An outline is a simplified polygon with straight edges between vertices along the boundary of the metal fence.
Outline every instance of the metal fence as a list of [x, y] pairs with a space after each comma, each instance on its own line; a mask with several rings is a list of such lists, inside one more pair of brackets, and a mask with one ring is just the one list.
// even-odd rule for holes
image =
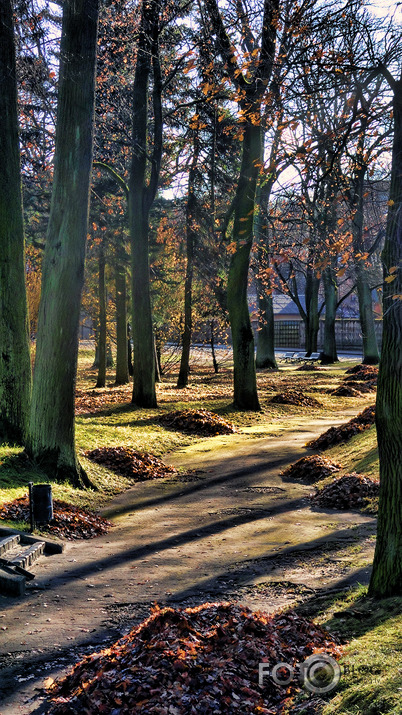
[[[294, 348], [301, 349], [305, 347], [305, 324], [301, 321], [275, 321], [275, 343], [276, 347]], [[360, 321], [357, 319], [337, 319], [335, 323], [335, 329], [336, 341], [338, 349], [357, 348], [361, 348], [363, 343]], [[382, 336], [382, 320], [375, 320], [375, 327], [378, 344], [380, 347]], [[322, 349], [324, 336], [324, 322], [322, 319], [320, 323], [318, 337], [318, 350]]]

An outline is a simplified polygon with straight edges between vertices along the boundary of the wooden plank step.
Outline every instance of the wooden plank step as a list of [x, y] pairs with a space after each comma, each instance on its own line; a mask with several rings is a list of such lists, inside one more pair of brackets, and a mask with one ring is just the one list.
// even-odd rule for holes
[[37, 542], [28, 547], [23, 549], [20, 554], [10, 559], [10, 564], [19, 566], [23, 568], [27, 568], [43, 554], [45, 549], [45, 542], [41, 541], [37, 541]]
[[0, 555], [1, 555], [15, 548], [20, 542], [20, 535], [11, 535], [0, 539]]

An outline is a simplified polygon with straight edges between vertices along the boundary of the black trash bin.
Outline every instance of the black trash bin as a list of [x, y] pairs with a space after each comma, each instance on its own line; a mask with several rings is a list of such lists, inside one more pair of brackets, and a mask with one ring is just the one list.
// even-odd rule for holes
[[53, 517], [52, 488], [50, 484], [34, 484], [32, 487], [33, 515], [34, 522], [40, 524], [47, 524]]

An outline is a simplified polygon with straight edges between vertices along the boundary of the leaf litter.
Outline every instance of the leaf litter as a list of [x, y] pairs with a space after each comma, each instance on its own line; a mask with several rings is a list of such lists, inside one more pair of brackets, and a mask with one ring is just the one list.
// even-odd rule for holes
[[375, 404], [364, 409], [363, 411], [346, 423], [342, 424], [338, 427], [332, 427], [318, 437], [307, 443], [306, 447], [313, 449], [325, 449], [336, 444], [347, 441], [357, 434], [370, 428], [375, 423]]
[[310, 496], [312, 502], [318, 506], [327, 507], [340, 510], [354, 508], [360, 508], [370, 504], [371, 500], [379, 495], [379, 480], [374, 480], [365, 475], [353, 472], [342, 476], [320, 489], [316, 488], [316, 493]]
[[[96, 514], [95, 513], [67, 503], [56, 498], [53, 502], [53, 517], [48, 524], [44, 524], [40, 526], [41, 532], [48, 532], [53, 535], [59, 537], [63, 537], [69, 540], [86, 539], [92, 538], [107, 533], [112, 526], [111, 522]], [[28, 495], [17, 499], [12, 502], [4, 504], [0, 509], [0, 519], [15, 521], [22, 521], [29, 523], [30, 519], [29, 500]]]
[[341, 465], [326, 458], [319, 455], [312, 455], [300, 459], [281, 472], [280, 475], [287, 480], [291, 480], [295, 479], [304, 481], [308, 483], [313, 483], [326, 478], [332, 474], [337, 472], [341, 469]]
[[159, 418], [159, 422], [165, 427], [172, 429], [177, 429], [189, 433], [194, 433], [209, 436], [231, 434], [237, 431], [234, 425], [220, 416], [214, 413], [204, 409], [188, 409], [169, 412], [163, 415]]
[[341, 655], [340, 641], [312, 622], [290, 611], [268, 615], [231, 602], [217, 602], [181, 609], [154, 607], [149, 617], [111, 647], [86, 657], [64, 678], [51, 685], [49, 715], [94, 715], [100, 713], [111, 715], [128, 715], [132, 713], [168, 715], [212, 715], [216, 713], [243, 713], [269, 715], [282, 713], [298, 688], [297, 677], [288, 685], [277, 685], [268, 674], [259, 686], [259, 663], [266, 663], [266, 673], [281, 661], [294, 666], [315, 652], [325, 652], [336, 658]]
[[310, 397], [301, 391], [299, 390], [288, 390], [284, 392], [274, 395], [269, 401], [270, 403], [277, 404], [286, 404], [299, 406], [322, 407], [322, 405], [319, 401], [314, 398]]
[[140, 452], [130, 447], [120, 446], [115, 447], [102, 447], [83, 452], [87, 458], [97, 463], [107, 467], [117, 473], [136, 482], [165, 477], [176, 473], [175, 468], [164, 463], [161, 459], [150, 453]]

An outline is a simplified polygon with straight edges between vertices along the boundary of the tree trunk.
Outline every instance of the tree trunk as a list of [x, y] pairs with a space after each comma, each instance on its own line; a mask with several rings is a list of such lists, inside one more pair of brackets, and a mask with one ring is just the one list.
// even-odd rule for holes
[[254, 205], [261, 150], [261, 128], [250, 123], [244, 127], [243, 148], [240, 175], [236, 191], [233, 237], [236, 247], [231, 259], [228, 278], [227, 297], [233, 348], [234, 374], [234, 406], [239, 409], [248, 410], [260, 410], [257, 391], [256, 372], [254, 354], [254, 341], [249, 312], [247, 296], [249, 258], [252, 245]]
[[0, 372], [0, 439], [23, 444], [27, 433], [30, 403], [31, 373], [27, 305], [25, 282], [25, 258], [19, 146], [14, 33], [12, 6], [10, 0], [4, 0], [0, 5], [0, 153], [2, 165], [0, 173]]
[[214, 325], [214, 320], [210, 320], [210, 343], [213, 363], [214, 373], [218, 374], [219, 370], [219, 366], [217, 361], [216, 359], [215, 346]]
[[[143, 0], [141, 13], [136, 66], [133, 89], [133, 105], [132, 154], [129, 184], [128, 206], [131, 249], [134, 363], [134, 378], [132, 402], [141, 407], [157, 407], [155, 387], [155, 369], [149, 267], [149, 213], [156, 194], [158, 184], [162, 147], [162, 113], [161, 102], [162, 82], [159, 63], [159, 18], [160, 0], [150, 3]], [[151, 69], [153, 69], [153, 117], [154, 121], [153, 142], [153, 152], [150, 164], [150, 177], [148, 185], [146, 181], [148, 169], [148, 120], [149, 114], [148, 97]]]
[[160, 356], [159, 358], [158, 353], [155, 335], [154, 336], [154, 351], [155, 373], [155, 379], [156, 383], [160, 383], [161, 382], [160, 361]]
[[[402, 595], [402, 385], [402, 277], [401, 273], [402, 259], [402, 77], [394, 83], [394, 134], [389, 207], [388, 213], [385, 244], [382, 256], [384, 268], [384, 299], [383, 338], [379, 371], [376, 411], [376, 420], [380, 467], [380, 490], [376, 548], [369, 590], [369, 595], [381, 598]], [[394, 280], [388, 281], [389, 276], [395, 276]]]
[[191, 346], [192, 328], [192, 288], [194, 265], [194, 248], [197, 235], [196, 209], [197, 201], [195, 191], [195, 183], [198, 170], [198, 160], [199, 150], [198, 131], [197, 128], [194, 132], [192, 164], [189, 171], [188, 192], [186, 211], [186, 270], [184, 292], [184, 328], [182, 338], [182, 350], [180, 367], [177, 385], [178, 389], [186, 387], [188, 383], [190, 350]]
[[98, 338], [99, 356], [98, 373], [96, 387], [101, 388], [105, 387], [106, 381], [106, 296], [105, 273], [105, 258], [103, 242], [99, 247], [99, 281], [98, 285], [99, 295], [99, 320], [98, 324], [99, 328]]
[[364, 182], [366, 170], [364, 165], [356, 174], [354, 178], [354, 192], [352, 200], [354, 211], [352, 226], [353, 247], [355, 256], [356, 289], [358, 298], [360, 320], [363, 342], [363, 364], [378, 364], [379, 360], [379, 355], [376, 335], [371, 292], [368, 281], [368, 272], [364, 261], [361, 257], [365, 250], [363, 238], [364, 214], [363, 208], [365, 187]]
[[306, 290], [305, 294], [306, 304], [305, 329], [306, 331], [305, 346], [306, 354], [309, 355], [313, 352], [317, 352], [317, 344], [319, 328], [318, 299], [319, 285], [320, 281], [312, 270], [308, 268], [306, 278]]
[[373, 310], [372, 293], [368, 281], [368, 277], [367, 270], [360, 260], [357, 260], [355, 265], [356, 275], [356, 287], [358, 299], [360, 320], [363, 343], [363, 364], [378, 364], [379, 360], [379, 356]]
[[[271, 281], [267, 278], [261, 280], [257, 274], [256, 283], [258, 307], [258, 331], [256, 361], [256, 367], [259, 369], [271, 369], [276, 370], [278, 367], [275, 356], [275, 338], [274, 315]], [[259, 188], [258, 214], [255, 229], [256, 238], [258, 243], [258, 270], [260, 271], [269, 268], [268, 252], [266, 246], [268, 242], [267, 237], [267, 225], [266, 212], [270, 193]]]
[[257, 283], [258, 297], [259, 331], [258, 332], [256, 360], [256, 367], [259, 369], [267, 369], [278, 370], [275, 354], [275, 335], [274, 314], [272, 294], [262, 287], [260, 289]]
[[115, 279], [116, 301], [116, 372], [115, 385], [121, 385], [129, 383], [128, 355], [127, 324], [127, 314], [126, 277], [124, 268], [119, 264], [116, 266]]
[[276, 40], [279, 12], [279, 0], [264, 0], [260, 47], [256, 49], [259, 54], [259, 61], [254, 74], [244, 75], [238, 64], [234, 47], [225, 29], [216, 0], [207, 0], [206, 4], [221, 56], [226, 64], [226, 69], [238, 91], [241, 116], [239, 127], [242, 132], [242, 153], [240, 173], [236, 190], [234, 206], [234, 219], [232, 235], [234, 250], [230, 264], [227, 291], [227, 300], [232, 337], [234, 370], [234, 407], [245, 410], [259, 410], [254, 353], [254, 342], [248, 307], [247, 294], [249, 259], [252, 246], [256, 188], [261, 166], [261, 106], [263, 95], [271, 77], [275, 59]]
[[51, 206], [43, 265], [43, 272], [29, 438], [27, 448], [30, 455], [53, 479], [71, 481], [74, 485], [91, 484], [76, 457], [75, 438], [74, 399], [78, 349], [78, 336], [81, 293], [83, 283], [91, 169], [98, 10], [98, 0], [76, 0], [64, 3], [62, 32], [54, 174]]
[[337, 289], [336, 274], [333, 267], [329, 266], [324, 270], [323, 277], [325, 296], [325, 311], [324, 340], [323, 349], [320, 356], [322, 364], [331, 364], [338, 361], [336, 343], [335, 328], [335, 324], [337, 304]]

